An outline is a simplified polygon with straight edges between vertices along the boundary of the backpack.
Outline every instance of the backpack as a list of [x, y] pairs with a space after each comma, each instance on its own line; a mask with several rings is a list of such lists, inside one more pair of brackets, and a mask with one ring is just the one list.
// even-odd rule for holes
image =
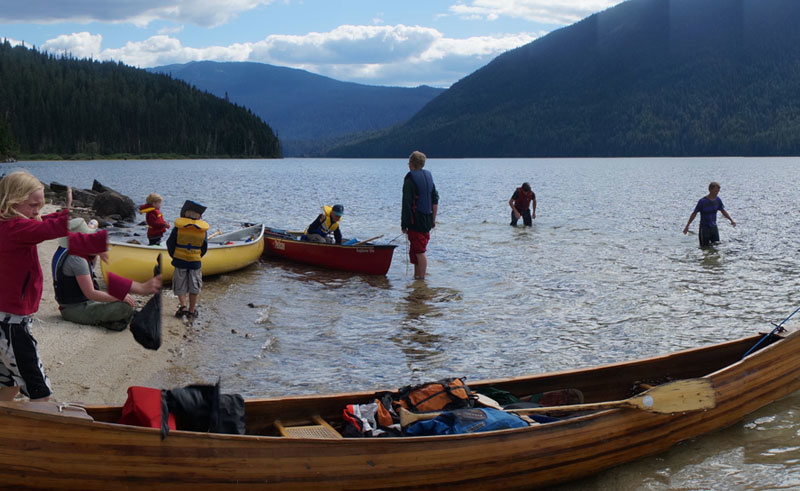
[[423, 412], [470, 408], [474, 406], [475, 397], [470, 390], [463, 378], [449, 378], [414, 386], [408, 386], [401, 388], [393, 398], [393, 408], [401, 407], [416, 412]]

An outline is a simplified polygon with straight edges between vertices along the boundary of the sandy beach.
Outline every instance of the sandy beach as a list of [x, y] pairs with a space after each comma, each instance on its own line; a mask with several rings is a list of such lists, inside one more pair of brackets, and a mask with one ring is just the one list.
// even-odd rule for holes
[[[117, 333], [101, 327], [80, 325], [61, 319], [52, 286], [51, 259], [57, 247], [57, 240], [51, 240], [39, 245], [39, 256], [44, 276], [44, 289], [41, 303], [32, 328], [39, 347], [39, 352], [53, 389], [53, 398], [60, 402], [78, 402], [88, 404], [120, 404], [125, 402], [127, 387], [134, 385], [167, 388], [162, 386], [173, 359], [180, 354], [182, 344], [192, 331], [182, 321], [171, 315], [175, 302], [169, 291], [165, 297], [162, 328], [162, 346], [156, 351], [145, 349], [135, 341], [129, 329]], [[136, 297], [138, 307], [146, 303], [147, 297]], [[42, 212], [46, 214], [57, 209], [49, 204]]]

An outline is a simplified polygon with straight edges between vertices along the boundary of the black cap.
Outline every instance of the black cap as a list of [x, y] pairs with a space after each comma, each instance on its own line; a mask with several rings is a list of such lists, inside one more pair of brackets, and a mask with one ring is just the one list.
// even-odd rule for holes
[[202, 215], [206, 211], [206, 207], [196, 202], [190, 200], [186, 200], [181, 209], [180, 214], [181, 217], [184, 217], [186, 211], [193, 211]]
[[337, 204], [332, 207], [332, 213], [338, 215], [336, 216], [341, 216], [344, 214], [344, 210], [343, 205], [339, 204]]

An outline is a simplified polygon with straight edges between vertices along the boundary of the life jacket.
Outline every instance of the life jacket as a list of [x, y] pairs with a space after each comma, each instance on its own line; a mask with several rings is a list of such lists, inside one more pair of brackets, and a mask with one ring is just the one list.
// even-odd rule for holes
[[181, 217], [174, 222], [176, 229], [176, 244], [173, 258], [189, 262], [196, 262], [201, 261], [201, 249], [206, 239], [206, 233], [209, 228], [209, 224], [202, 220], [198, 219], [197, 220]]
[[428, 170], [420, 169], [408, 173], [415, 185], [418, 193], [415, 197], [414, 202], [415, 211], [425, 214], [432, 214], [433, 210], [432, 196], [433, 186], [433, 181], [431, 173]]
[[331, 216], [332, 212], [332, 206], [323, 206], [323, 213], [325, 218], [320, 224], [318, 228], [314, 230], [307, 230], [306, 233], [314, 233], [326, 236], [339, 228], [341, 216], [337, 222], [332, 222]]
[[[52, 261], [53, 283], [57, 302], [61, 305], [65, 305], [84, 302], [89, 300], [82, 292], [75, 276], [66, 275], [63, 270], [66, 259], [70, 256], [68, 250], [62, 247], [58, 247], [55, 253]], [[90, 274], [95, 290], [100, 288], [95, 276], [92, 261], [88, 261]]]
[[530, 204], [533, 199], [534, 195], [533, 191], [525, 192], [520, 186], [516, 191], [517, 197], [514, 202], [514, 205], [517, 210], [527, 210]]
[[166, 224], [163, 220], [163, 216], [159, 210], [149, 204], [142, 204], [139, 208], [139, 212], [146, 215], [147, 227], [147, 237], [162, 236], [166, 230]]

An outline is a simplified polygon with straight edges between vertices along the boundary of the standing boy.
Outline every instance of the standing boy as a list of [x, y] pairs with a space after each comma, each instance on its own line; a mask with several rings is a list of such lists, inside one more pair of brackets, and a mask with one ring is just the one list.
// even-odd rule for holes
[[[509, 205], [512, 209], [510, 226], [516, 226], [520, 217], [522, 217], [525, 226], [532, 226], [532, 219], [536, 219], [536, 197], [528, 182], [524, 182], [521, 187], [517, 188], [509, 201]], [[532, 205], [532, 211], [528, 209]]]
[[719, 234], [716, 222], [717, 211], [721, 212], [724, 217], [728, 219], [733, 227], [736, 227], [736, 223], [726, 211], [722, 202], [718, 195], [721, 188], [720, 184], [712, 181], [709, 185], [709, 194], [699, 200], [682, 233], [687, 234], [690, 225], [699, 212], [701, 216], [699, 230], [699, 241], [701, 247], [706, 247], [715, 242], [719, 242]]
[[[182, 207], [179, 218], [175, 221], [173, 230], [167, 240], [167, 249], [172, 261], [174, 268], [172, 283], [174, 293], [178, 296], [179, 306], [175, 316], [180, 318], [184, 317], [191, 322], [197, 317], [196, 305], [202, 286], [201, 258], [207, 252], [207, 232], [209, 228], [209, 224], [200, 219], [206, 208], [200, 204], [188, 199]], [[187, 293], [188, 295], [188, 310], [187, 307]]]
[[410, 262], [415, 265], [414, 278], [419, 279], [425, 279], [427, 267], [426, 249], [430, 236], [430, 230], [435, 227], [439, 196], [430, 172], [423, 169], [427, 158], [422, 152], [414, 151], [409, 158], [409, 170], [404, 179], [402, 201], [401, 230], [408, 235]]
[[145, 214], [146, 222], [148, 227], [147, 232], [147, 236], [149, 241], [149, 245], [156, 245], [160, 244], [163, 235], [170, 226], [163, 218], [160, 210], [163, 200], [161, 196], [155, 193], [152, 193], [147, 196], [145, 204], [140, 205], [139, 212]]

